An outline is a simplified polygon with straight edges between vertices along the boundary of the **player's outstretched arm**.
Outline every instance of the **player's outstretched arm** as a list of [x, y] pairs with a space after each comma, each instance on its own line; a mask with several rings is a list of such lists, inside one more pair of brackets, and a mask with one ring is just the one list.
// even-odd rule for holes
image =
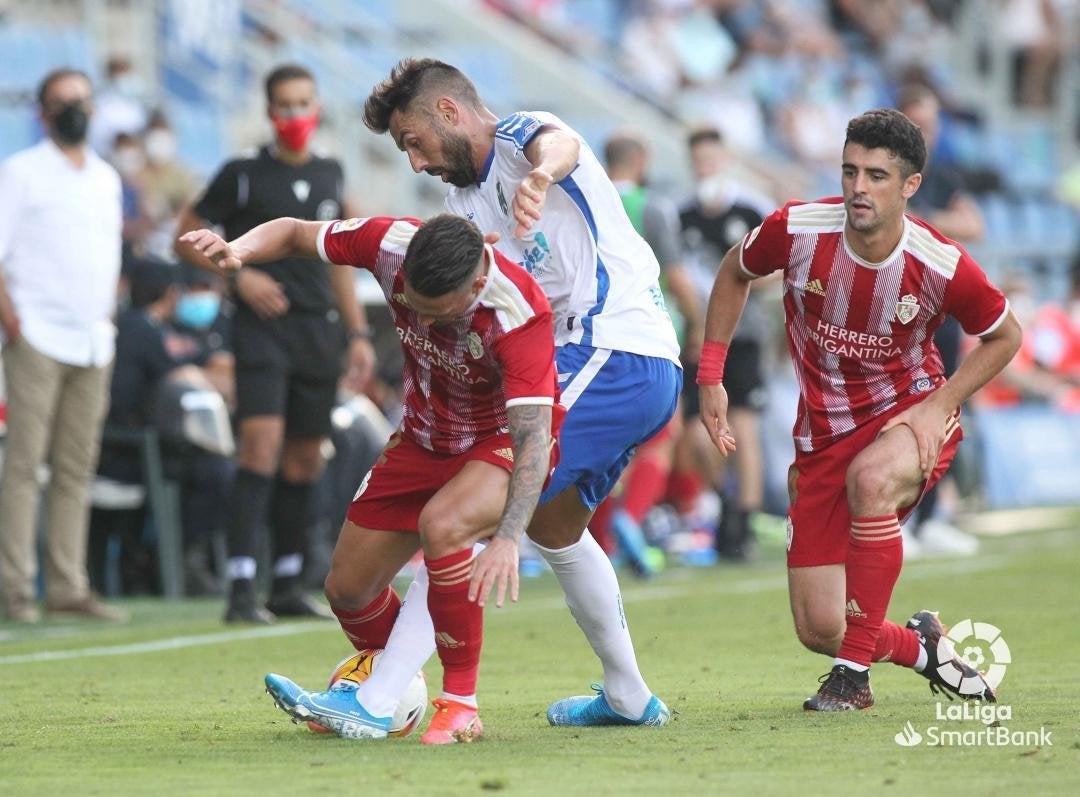
[[279, 218], [258, 226], [231, 242], [225, 242], [221, 237], [209, 230], [194, 230], [179, 237], [177, 250], [183, 255], [190, 254], [206, 257], [213, 261], [225, 272], [238, 270], [245, 264], [267, 262], [289, 257], [319, 258], [317, 243], [318, 234], [324, 223], [305, 221], [293, 218]]
[[704, 341], [699, 362], [698, 380], [701, 411], [700, 417], [716, 447], [725, 456], [735, 450], [735, 443], [727, 418], [727, 395], [722, 383], [724, 357], [746, 303], [751, 282], [742, 272], [739, 261], [741, 244], [737, 244], [726, 253], [719, 268], [710, 297], [706, 316]]
[[493, 537], [485, 549], [475, 560], [470, 583], [469, 598], [481, 606], [485, 604], [493, 586], [497, 587], [496, 606], [501, 608], [509, 585], [511, 601], [518, 601], [518, 548], [520, 540], [535, 510], [546, 479], [549, 473], [552, 406], [536, 404], [522, 404], [508, 407], [507, 413], [514, 454], [514, 465], [511, 475], [506, 505]]

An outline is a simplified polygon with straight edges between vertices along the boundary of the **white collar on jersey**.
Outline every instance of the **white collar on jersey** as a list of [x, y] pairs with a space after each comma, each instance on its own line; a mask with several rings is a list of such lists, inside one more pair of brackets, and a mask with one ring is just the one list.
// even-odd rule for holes
[[486, 279], [476, 298], [466, 312], [471, 312], [477, 308], [486, 296], [490, 289], [492, 283], [493, 277], [492, 273], [497, 267], [494, 251], [490, 244], [484, 243], [484, 256], [487, 269], [485, 273]]
[[868, 261], [856, 254], [849, 244], [846, 235], [846, 225], [842, 232], [842, 237], [844, 248], [848, 255], [859, 264], [870, 269], [879, 270], [893, 261], [903, 250], [906, 244], [908, 238], [910, 227], [910, 222], [906, 215], [903, 218], [904, 227], [901, 237], [897, 245], [893, 251], [881, 261], [874, 263]]

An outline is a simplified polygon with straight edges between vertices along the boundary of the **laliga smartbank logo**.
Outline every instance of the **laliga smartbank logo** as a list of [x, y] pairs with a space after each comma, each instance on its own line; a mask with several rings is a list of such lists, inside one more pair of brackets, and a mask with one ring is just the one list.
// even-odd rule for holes
[[[914, 747], [922, 744], [933, 747], [964, 746], [998, 747], [1017, 746], [1052, 746], [1051, 732], [1042, 727], [1037, 730], [1014, 730], [1003, 724], [1013, 720], [1011, 705], [970, 700], [962, 700], [956, 703], [944, 704], [940, 701], [935, 704], [934, 724], [918, 729], [911, 720], [894, 736], [894, 742], [905, 747]], [[997, 626], [967, 619], [958, 623], [939, 640], [937, 648], [938, 675], [964, 696], [980, 694], [982, 686], [975, 677], [965, 678], [960, 670], [948, 663], [955, 657], [982, 674], [983, 678], [995, 691], [1004, 678], [1008, 666], [1012, 661], [1009, 647]]]

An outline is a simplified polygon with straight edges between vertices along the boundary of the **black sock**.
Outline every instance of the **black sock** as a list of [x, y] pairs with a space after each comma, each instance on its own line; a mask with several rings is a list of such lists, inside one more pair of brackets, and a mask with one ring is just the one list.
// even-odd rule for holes
[[289, 482], [279, 477], [276, 481], [271, 511], [271, 517], [274, 539], [274, 577], [272, 593], [276, 595], [293, 591], [299, 583], [307, 529], [311, 522], [310, 512], [313, 492], [313, 484]]
[[237, 471], [232, 493], [230, 509], [231, 514], [228, 538], [228, 555], [231, 560], [240, 557], [255, 559], [257, 552], [257, 536], [267, 514], [273, 482], [271, 478], [243, 469]]

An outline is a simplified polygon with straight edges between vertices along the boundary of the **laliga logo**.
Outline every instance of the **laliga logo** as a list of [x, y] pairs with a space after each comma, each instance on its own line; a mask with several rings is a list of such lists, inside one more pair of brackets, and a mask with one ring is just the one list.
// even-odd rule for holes
[[961, 671], [948, 663], [956, 650], [963, 661], [973, 668], [984, 673], [985, 680], [995, 690], [1005, 677], [1006, 665], [1011, 664], [1011, 652], [999, 629], [991, 624], [965, 619], [953, 626], [946, 635], [939, 639], [937, 649], [938, 662], [946, 662], [938, 667], [938, 672], [943, 679], [964, 694], [976, 694], [982, 691], [981, 686], [975, 678], [963, 678]]
[[896, 743], [902, 746], [909, 747], [916, 746], [922, 742], [923, 736], [914, 727], [911, 721], [908, 721], [900, 733], [895, 734], [894, 739]]

